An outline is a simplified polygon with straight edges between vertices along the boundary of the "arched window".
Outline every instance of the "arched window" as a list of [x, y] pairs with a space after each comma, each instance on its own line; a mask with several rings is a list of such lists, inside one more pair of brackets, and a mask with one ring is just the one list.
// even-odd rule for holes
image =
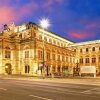
[[5, 58], [10, 58], [11, 56], [11, 52], [9, 47], [5, 47]]

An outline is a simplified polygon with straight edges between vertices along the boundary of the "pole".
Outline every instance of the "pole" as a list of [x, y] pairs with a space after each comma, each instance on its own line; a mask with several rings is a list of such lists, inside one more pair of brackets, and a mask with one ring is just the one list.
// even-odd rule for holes
[[43, 30], [43, 34], [42, 32], [43, 36], [42, 39], [43, 37], [42, 42], [42, 55], [43, 53], [42, 58], [43, 56], [42, 60], [42, 64], [43, 62], [42, 67], [42, 75], [44, 79], [45, 77], [45, 69], [44, 56], [44, 28]]

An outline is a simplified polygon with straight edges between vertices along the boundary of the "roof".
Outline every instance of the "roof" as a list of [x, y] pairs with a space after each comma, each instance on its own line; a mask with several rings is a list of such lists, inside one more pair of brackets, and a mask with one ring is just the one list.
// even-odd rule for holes
[[92, 40], [94, 41], [89, 41], [76, 43], [69, 45], [70, 46], [80, 46], [87, 45], [96, 44], [100, 44], [100, 40]]
[[[50, 33], [60, 37], [68, 41], [75, 43], [75, 42], [64, 37], [58, 34], [46, 29], [44, 29], [45, 31], [50, 32]], [[42, 27], [41, 27], [35, 23], [33, 22], [27, 22], [25, 23], [18, 26], [20, 26], [26, 24], [27, 25], [28, 24], [32, 24], [37, 26], [42, 29]]]

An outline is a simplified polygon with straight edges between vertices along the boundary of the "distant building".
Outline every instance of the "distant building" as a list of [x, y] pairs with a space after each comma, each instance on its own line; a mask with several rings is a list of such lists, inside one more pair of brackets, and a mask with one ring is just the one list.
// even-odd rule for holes
[[[14, 74], [33, 75], [41, 75], [43, 67], [43, 40], [44, 42], [44, 58], [45, 74], [48, 75], [51, 73], [58, 74], [64, 73], [69, 74], [73, 74], [73, 69], [77, 67], [85, 66], [89, 66], [93, 65], [96, 66], [97, 72], [98, 75], [100, 72], [100, 40], [87, 42], [75, 43], [56, 34], [47, 30], [43, 30], [42, 28], [37, 25], [33, 23], [29, 22], [18, 26], [15, 26], [12, 22], [12, 24], [8, 26], [6, 24], [6, 28], [0, 34], [0, 74]], [[43, 32], [44, 34], [44, 40], [43, 37]]]
[[69, 48], [73, 48], [75, 50], [76, 54], [75, 59], [76, 57], [76, 64], [78, 64], [78, 67], [85, 66], [95, 66], [96, 68], [96, 73], [99, 74], [100, 74], [100, 40], [95, 40], [93, 41], [89, 41], [77, 43], [75, 43], [69, 46]]

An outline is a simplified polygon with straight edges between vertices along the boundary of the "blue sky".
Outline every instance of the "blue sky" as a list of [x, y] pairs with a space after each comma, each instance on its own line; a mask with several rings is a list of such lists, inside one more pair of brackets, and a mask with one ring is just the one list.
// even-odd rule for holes
[[35, 24], [39, 24], [39, 19], [44, 18], [42, 17], [47, 17], [50, 19], [51, 25], [49, 28], [49, 30], [54, 32], [64, 37], [74, 41], [76, 42], [87, 41], [93, 40], [100, 39], [100, 0], [0, 0], [0, 28], [6, 23], [8, 24], [12, 22], [15, 22], [16, 25], [21, 24], [25, 22], [31, 21], [37, 23]]

